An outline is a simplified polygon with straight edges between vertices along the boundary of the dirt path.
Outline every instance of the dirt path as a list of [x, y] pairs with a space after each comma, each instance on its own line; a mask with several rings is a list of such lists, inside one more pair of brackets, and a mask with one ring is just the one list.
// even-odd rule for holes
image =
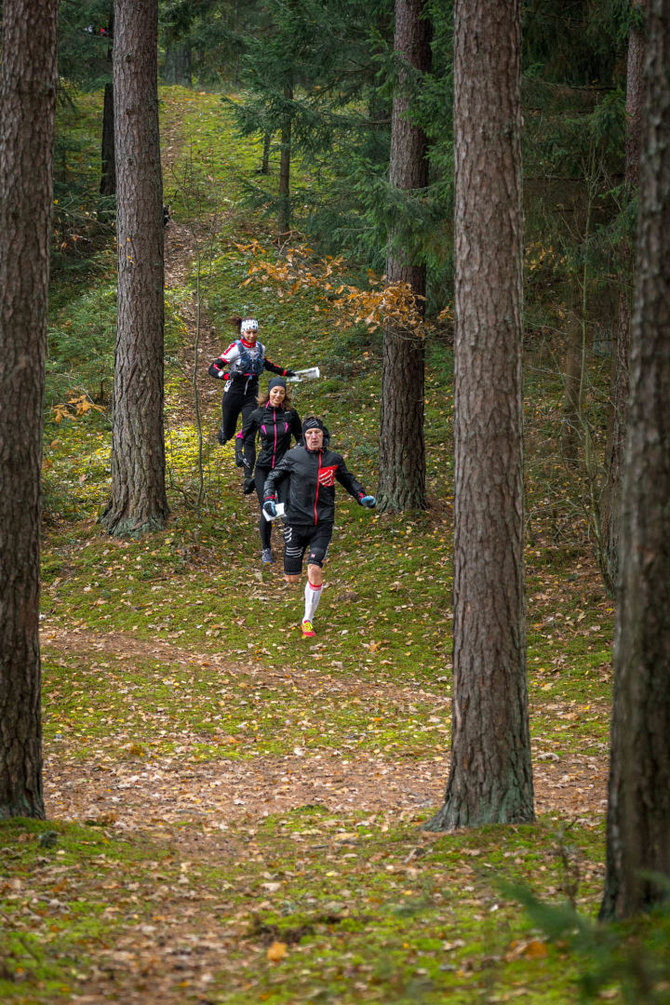
[[[335, 814], [359, 811], [394, 815], [440, 805], [448, 770], [447, 750], [428, 760], [298, 749], [283, 756], [255, 756], [249, 759], [199, 762], [177, 757], [115, 763], [112, 771], [103, 751], [95, 752], [85, 761], [59, 756], [57, 743], [46, 746], [45, 795], [49, 817], [107, 822], [122, 830], [171, 832], [188, 821], [200, 824], [206, 829], [217, 829], [239, 819], [253, 820], [317, 802]], [[121, 633], [103, 634], [48, 626], [43, 633], [43, 648], [48, 652], [99, 658], [101, 653], [123, 659], [163, 658], [167, 663], [184, 665], [197, 675], [198, 667], [218, 668], [224, 676], [281, 685], [287, 683], [309, 696], [325, 685], [321, 677], [232, 663], [216, 655], [191, 652], [161, 641], [147, 643]], [[545, 751], [540, 740], [534, 744], [536, 808], [539, 815], [555, 814], [595, 825], [601, 818], [606, 802], [606, 759], [587, 755], [560, 755]], [[434, 715], [449, 719], [449, 701], [439, 693], [400, 687], [388, 682], [346, 684], [329, 677], [328, 690], [342, 693], [342, 701], [381, 701], [398, 716], [405, 715], [410, 704], [419, 700]], [[179, 741], [188, 748], [190, 738], [181, 732]]]

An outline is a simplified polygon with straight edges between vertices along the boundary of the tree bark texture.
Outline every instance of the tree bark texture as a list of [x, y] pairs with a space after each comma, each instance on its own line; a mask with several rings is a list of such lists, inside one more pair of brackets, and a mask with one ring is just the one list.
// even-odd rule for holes
[[166, 83], [179, 85], [190, 88], [192, 84], [192, 54], [190, 45], [182, 44], [172, 41], [168, 41], [165, 57], [163, 77]]
[[288, 238], [291, 224], [290, 197], [291, 136], [292, 128], [290, 105], [293, 100], [293, 86], [291, 81], [287, 80], [284, 87], [284, 97], [286, 109], [281, 130], [280, 157], [279, 190], [278, 237], [280, 242]]
[[496, 823], [533, 821], [534, 811], [527, 701], [523, 547], [522, 355], [522, 252], [520, 68], [520, 12], [518, 0], [457, 0], [455, 7], [455, 246], [456, 250], [454, 632], [451, 764], [444, 805], [427, 826], [434, 831]]
[[[401, 512], [408, 509], [424, 509], [426, 505], [425, 482], [426, 477], [424, 433], [424, 380], [425, 358], [423, 338], [411, 329], [389, 324], [384, 329], [382, 368], [379, 455], [378, 509]], [[431, 24], [426, 14], [424, 0], [396, 0], [394, 46], [395, 58], [401, 60], [396, 91], [393, 99], [389, 181], [396, 189], [411, 192], [426, 188], [429, 179], [428, 142], [424, 130], [410, 121], [411, 96], [407, 80], [411, 73], [426, 74], [431, 68]], [[426, 269], [424, 264], [416, 264], [409, 237], [397, 232], [390, 235], [386, 269], [387, 283], [408, 283], [422, 313], [426, 288]]]
[[[604, 581], [608, 589], [613, 593], [617, 584], [621, 528], [621, 488], [624, 446], [628, 422], [631, 291], [627, 278], [632, 272], [633, 253], [627, 239], [621, 247], [621, 270], [622, 280], [620, 285], [612, 393], [612, 410], [606, 458], [606, 477], [601, 506], [603, 553], [601, 562]], [[645, 46], [643, 26], [635, 22], [631, 27], [629, 38], [627, 68], [625, 170], [626, 186], [630, 194], [637, 189], [639, 181], [641, 126], [642, 76]], [[633, 9], [640, 15], [646, 10], [646, 0], [638, 0]]]
[[[645, 72], [635, 293], [631, 334], [629, 426], [624, 460], [621, 558], [614, 657], [614, 687], [607, 829], [606, 879], [601, 915], [608, 918], [631, 916], [668, 897], [667, 883], [670, 878], [670, 407], [670, 142], [670, 93], [667, 86], [667, 68], [670, 63], [670, 0], [649, 0]], [[665, 877], [665, 891], [653, 874]]]
[[58, 0], [3, 0], [3, 46], [0, 85], [0, 817], [43, 817], [41, 726], [41, 673], [39, 636], [40, 533], [42, 422], [46, 341], [54, 127], [57, 80], [56, 49]]
[[157, 72], [158, 0], [117, 0], [114, 28], [114, 106], [117, 188], [118, 295], [111, 472], [112, 478], [111, 497], [101, 519], [107, 530], [114, 535], [135, 535], [163, 528], [168, 512], [165, 484], [163, 353], [164, 313], [163, 201], [158, 119]]
[[583, 347], [583, 332], [577, 314], [573, 312], [570, 317], [566, 335], [566, 350], [564, 380], [564, 391], [561, 436], [561, 457], [569, 464], [576, 465], [579, 459], [579, 450], [583, 432], [582, 425], [584, 356]]
[[100, 194], [106, 196], [112, 196], [116, 194], [116, 179], [114, 141], [114, 109], [113, 84], [109, 82], [104, 86], [103, 116], [101, 146], [101, 171]]

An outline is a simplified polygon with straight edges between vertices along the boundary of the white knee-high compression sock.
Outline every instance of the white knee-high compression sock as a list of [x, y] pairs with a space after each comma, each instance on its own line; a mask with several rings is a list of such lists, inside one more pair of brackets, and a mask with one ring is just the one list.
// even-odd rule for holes
[[311, 621], [319, 603], [322, 591], [322, 586], [314, 586], [307, 580], [304, 593], [305, 599], [305, 608], [304, 621]]

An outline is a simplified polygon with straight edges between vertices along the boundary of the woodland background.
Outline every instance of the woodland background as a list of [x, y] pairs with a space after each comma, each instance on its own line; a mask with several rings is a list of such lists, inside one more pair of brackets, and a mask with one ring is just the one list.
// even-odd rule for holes
[[[627, 3], [527, 3], [523, 10], [525, 531], [531, 731], [537, 823], [436, 836], [421, 830], [444, 796], [450, 736], [453, 449], [453, 266], [450, 8], [432, 4], [433, 62], [412, 107], [430, 143], [430, 179], [420, 199], [404, 199], [388, 184], [393, 47], [392, 12], [386, 3], [160, 3], [159, 96], [166, 231], [165, 348], [167, 527], [140, 537], [109, 536], [99, 522], [110, 491], [110, 446], [116, 312], [114, 201], [109, 155], [110, 4], [60, 3], [59, 72], [43, 470], [42, 623], [45, 820], [1, 822], [3, 873], [0, 882], [0, 990], [9, 1002], [123, 1002], [486, 1001], [668, 1001], [667, 916], [605, 930], [594, 925], [602, 890], [613, 617], [611, 546], [604, 523], [616, 413], [616, 344], [631, 297], [635, 194], [626, 173], [626, 69], [635, 14]], [[207, 363], [229, 342], [231, 313], [258, 315], [271, 357], [290, 367], [321, 366], [322, 380], [294, 388], [297, 409], [322, 413], [351, 468], [372, 491], [377, 479], [382, 328], [377, 301], [391, 238], [410, 247], [425, 267], [425, 507], [367, 515], [342, 496], [316, 640], [299, 639], [300, 599], [259, 562], [256, 501], [243, 498], [232, 451], [216, 445], [220, 389], [206, 376]]]

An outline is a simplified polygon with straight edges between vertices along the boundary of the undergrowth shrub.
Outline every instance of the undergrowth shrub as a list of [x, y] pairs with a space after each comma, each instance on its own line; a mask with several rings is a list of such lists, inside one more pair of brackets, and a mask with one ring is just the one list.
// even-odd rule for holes
[[[549, 940], [562, 947], [576, 961], [581, 1001], [589, 1002], [615, 998], [629, 1005], [667, 1005], [670, 1001], [670, 904], [659, 907], [648, 914], [623, 922], [605, 924], [591, 919], [578, 912], [569, 904], [560, 905], [550, 904], [538, 899], [528, 888], [516, 887], [512, 893], [525, 907], [531, 919], [546, 935]], [[661, 877], [664, 886], [670, 891], [670, 884]]]

